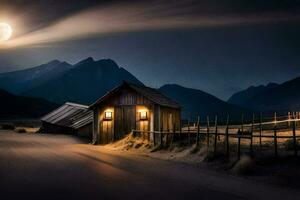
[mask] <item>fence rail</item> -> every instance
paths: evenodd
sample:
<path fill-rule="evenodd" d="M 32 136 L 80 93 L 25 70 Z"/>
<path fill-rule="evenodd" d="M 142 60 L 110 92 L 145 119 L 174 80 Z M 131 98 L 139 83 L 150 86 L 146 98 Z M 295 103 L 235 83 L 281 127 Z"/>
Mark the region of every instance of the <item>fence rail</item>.
<path fill-rule="evenodd" d="M 298 139 L 300 135 L 297 135 L 297 131 L 300 127 L 300 113 L 289 113 L 285 116 L 277 116 L 275 112 L 273 118 L 268 118 L 269 122 L 260 115 L 259 119 L 255 119 L 254 114 L 251 123 L 243 124 L 243 116 L 240 124 L 230 124 L 230 118 L 228 115 L 227 117 L 225 125 L 218 125 L 218 116 L 215 116 L 214 123 L 212 127 L 208 117 L 206 117 L 206 122 L 200 125 L 200 117 L 196 118 L 198 119 L 192 127 L 189 120 L 185 125 L 181 124 L 179 129 L 176 130 L 175 125 L 170 129 L 166 131 L 150 131 L 134 130 L 132 131 L 135 136 L 139 136 L 145 139 L 152 141 L 154 146 L 170 146 L 175 142 L 184 142 L 188 144 L 196 144 L 197 147 L 201 141 L 206 143 L 207 149 L 209 152 L 211 143 L 213 143 L 213 149 L 214 155 L 217 151 L 218 145 L 220 146 L 222 136 L 226 154 L 229 157 L 231 150 L 232 139 L 236 140 L 236 146 L 237 158 L 240 159 L 241 151 L 241 143 L 246 140 L 248 141 L 249 149 L 249 153 L 253 154 L 254 139 L 259 139 L 257 143 L 261 151 L 262 149 L 264 139 L 268 139 L 273 145 L 274 156 L 278 156 L 278 145 L 283 143 L 277 140 L 284 139 L 290 139 L 292 143 L 294 155 L 297 156 L 298 152 Z"/>

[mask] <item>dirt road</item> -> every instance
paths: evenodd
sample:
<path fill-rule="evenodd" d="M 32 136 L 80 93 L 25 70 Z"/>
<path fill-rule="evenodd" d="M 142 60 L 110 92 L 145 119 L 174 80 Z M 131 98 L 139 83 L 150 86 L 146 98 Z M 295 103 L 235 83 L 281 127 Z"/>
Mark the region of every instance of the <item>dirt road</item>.
<path fill-rule="evenodd" d="M 172 162 L 153 159 L 148 157 L 130 154 L 125 152 L 112 152 L 101 147 L 84 144 L 74 137 L 58 135 L 20 134 L 0 130 L 0 199 L 102 199 L 216 199 L 295 199 L 299 198 L 299 192 L 253 182 L 243 178 L 230 176 L 194 166 Z"/>

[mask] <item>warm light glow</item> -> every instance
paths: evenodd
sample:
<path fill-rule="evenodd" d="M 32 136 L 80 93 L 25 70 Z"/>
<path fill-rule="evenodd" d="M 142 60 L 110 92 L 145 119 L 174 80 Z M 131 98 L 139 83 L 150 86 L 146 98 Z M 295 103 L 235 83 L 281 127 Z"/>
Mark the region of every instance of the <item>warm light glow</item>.
<path fill-rule="evenodd" d="M 113 119 L 112 118 L 112 112 L 110 111 L 106 111 L 104 115 L 104 119 L 109 120 Z"/>
<path fill-rule="evenodd" d="M 140 119 L 143 120 L 147 120 L 147 111 L 143 110 L 141 111 L 140 112 Z"/>
<path fill-rule="evenodd" d="M 10 25 L 6 23 L 0 22 L 0 42 L 3 42 L 9 40 L 11 38 L 13 30 L 12 29 Z"/>

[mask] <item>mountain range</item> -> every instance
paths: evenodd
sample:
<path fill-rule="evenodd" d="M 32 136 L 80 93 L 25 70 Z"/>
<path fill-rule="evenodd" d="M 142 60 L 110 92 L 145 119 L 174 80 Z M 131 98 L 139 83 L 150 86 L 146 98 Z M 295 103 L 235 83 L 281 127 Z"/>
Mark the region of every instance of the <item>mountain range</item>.
<path fill-rule="evenodd" d="M 295 111 L 300 110 L 300 93 L 299 95 L 300 87 L 300 77 L 287 81 L 281 84 L 277 84 L 271 83 L 265 86 L 250 87 L 233 95 L 229 98 L 228 102 L 251 109 L 256 111 L 269 112 L 280 112 Z"/>
<path fill-rule="evenodd" d="M 274 83 L 270 83 L 265 86 L 263 85 L 255 86 L 251 86 L 248 88 L 244 90 L 238 92 L 234 94 L 229 98 L 227 102 L 233 104 L 241 106 L 248 107 L 249 103 L 250 103 L 251 99 L 260 94 L 262 94 L 268 90 L 272 89 L 278 86 L 278 84 Z"/>
<path fill-rule="evenodd" d="M 0 89 L 3 89 L 2 93 L 10 94 L 11 99 L 29 97 L 33 97 L 32 102 L 36 102 L 36 98 L 43 98 L 51 108 L 58 104 L 62 104 L 68 101 L 83 104 L 90 104 L 110 90 L 125 81 L 136 84 L 144 84 L 124 68 L 118 66 L 117 63 L 110 59 L 102 59 L 97 61 L 90 57 L 72 65 L 66 62 L 55 60 L 39 66 L 22 70 L 0 74 Z M 250 113 L 254 111 L 283 111 L 300 109 L 300 94 L 297 93 L 300 91 L 300 77 L 281 84 L 271 83 L 265 86 L 252 86 L 231 96 L 227 102 L 205 92 L 200 90 L 189 88 L 174 84 L 163 85 L 159 90 L 182 105 L 182 114 L 183 118 L 194 118 L 199 115 L 202 116 L 219 114 L 224 116 L 229 114 L 233 117 L 240 117 L 242 113 Z M 12 106 L 7 98 L 1 98 L 0 102 L 2 105 Z M 29 98 L 25 102 L 29 103 Z"/>
<path fill-rule="evenodd" d="M 85 104 L 90 104 L 97 99 L 116 86 L 122 83 L 124 80 L 136 84 L 143 84 L 125 69 L 119 67 L 113 60 L 107 59 L 96 61 L 92 58 L 87 58 L 74 65 L 56 60 L 50 62 L 36 67 L 18 71 L 0 74 L 0 88 L 1 88 L 18 95 L 43 98 L 55 103 L 62 104 L 68 101 Z"/>
<path fill-rule="evenodd" d="M 0 88 L 4 89 L 16 95 L 38 98 L 43 98 L 51 102 L 58 104 L 62 104 L 68 101 L 83 104 L 90 104 L 110 90 L 125 81 L 136 84 L 144 84 L 134 76 L 123 68 L 118 66 L 112 59 L 104 59 L 96 61 L 90 57 L 73 65 L 56 60 L 50 62 L 39 66 L 22 70 L 0 74 Z M 163 93 L 177 101 L 183 106 L 183 118 L 191 118 L 200 115 L 213 115 L 219 113 L 240 114 L 246 110 L 242 108 L 225 102 L 209 94 L 202 91 L 183 87 L 178 85 L 165 85 L 158 89 Z M 8 103 L 0 100 L 4 104 Z"/>
<path fill-rule="evenodd" d="M 110 90 L 125 81 L 137 84 L 142 84 L 140 81 L 127 71 L 125 69 L 121 68 L 113 61 L 109 59 L 104 60 L 94 61 L 91 57 L 75 65 L 72 69 L 52 79 L 37 87 L 32 88 L 22 93 L 26 96 L 42 97 L 51 101 L 58 103 L 63 103 L 68 101 L 85 104 L 90 104 Z"/>

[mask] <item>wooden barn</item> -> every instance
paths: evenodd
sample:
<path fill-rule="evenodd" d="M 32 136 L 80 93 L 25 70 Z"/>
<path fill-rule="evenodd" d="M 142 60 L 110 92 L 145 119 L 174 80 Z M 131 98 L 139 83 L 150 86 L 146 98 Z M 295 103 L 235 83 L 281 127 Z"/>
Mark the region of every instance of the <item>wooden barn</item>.
<path fill-rule="evenodd" d="M 93 112 L 87 108 L 89 106 L 78 104 L 68 102 L 46 115 L 41 118 L 42 125 L 40 131 L 44 133 L 57 133 L 70 134 L 77 135 L 83 137 L 92 138 L 92 134 Z"/>
<path fill-rule="evenodd" d="M 151 88 L 139 85 L 130 84 L 125 81 L 123 84 L 110 91 L 90 106 L 94 113 L 93 142 L 103 144 L 108 143 L 121 138 L 128 134 L 133 130 L 152 131 L 172 131 L 174 126 L 177 131 L 180 127 L 180 116 L 181 108 L 179 104 L 164 95 L 156 89 Z"/>

